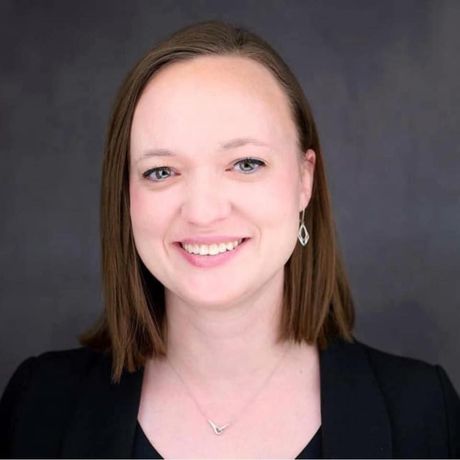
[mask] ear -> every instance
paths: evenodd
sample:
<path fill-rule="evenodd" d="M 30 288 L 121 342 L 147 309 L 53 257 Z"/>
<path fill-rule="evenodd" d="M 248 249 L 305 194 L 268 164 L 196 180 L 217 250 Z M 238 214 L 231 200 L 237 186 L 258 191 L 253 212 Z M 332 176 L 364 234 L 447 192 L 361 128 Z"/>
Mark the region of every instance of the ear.
<path fill-rule="evenodd" d="M 303 211 L 307 206 L 310 200 L 312 194 L 314 173 L 316 161 L 316 153 L 312 149 L 308 149 L 304 154 L 301 161 L 301 165 L 300 190 L 299 203 L 301 207 L 299 210 L 299 212 Z"/>

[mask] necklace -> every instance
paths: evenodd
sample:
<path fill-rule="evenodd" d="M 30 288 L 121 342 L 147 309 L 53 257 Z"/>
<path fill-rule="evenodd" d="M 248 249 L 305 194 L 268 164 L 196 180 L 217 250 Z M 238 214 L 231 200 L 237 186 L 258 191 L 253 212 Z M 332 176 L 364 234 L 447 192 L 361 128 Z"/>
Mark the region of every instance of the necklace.
<path fill-rule="evenodd" d="M 210 426 L 214 433 L 214 434 L 219 435 L 223 434 L 224 430 L 234 424 L 236 420 L 252 403 L 268 384 L 275 372 L 279 367 L 288 351 L 288 346 L 285 350 L 268 376 L 262 383 L 262 384 L 251 398 L 247 402 L 240 411 L 235 414 L 230 421 L 222 425 L 219 425 L 206 415 L 206 414 L 188 386 L 180 374 L 172 364 L 168 357 L 167 360 L 168 364 L 177 376 L 183 385 L 188 394 L 194 402 L 198 410 Z"/>

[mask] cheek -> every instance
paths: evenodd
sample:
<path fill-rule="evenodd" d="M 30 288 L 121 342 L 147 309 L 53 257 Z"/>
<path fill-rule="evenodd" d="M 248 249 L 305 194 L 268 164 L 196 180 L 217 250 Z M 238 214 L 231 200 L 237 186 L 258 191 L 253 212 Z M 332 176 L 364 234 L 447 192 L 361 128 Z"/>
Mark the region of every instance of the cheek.
<path fill-rule="evenodd" d="M 246 194 L 246 200 L 251 203 L 251 207 L 268 221 L 272 221 L 275 226 L 279 226 L 280 224 L 289 222 L 297 212 L 298 188 L 296 184 L 298 179 L 292 172 L 292 168 L 278 169 L 277 173 L 272 175 L 257 192 L 253 194 Z"/>
<path fill-rule="evenodd" d="M 141 238 L 150 237 L 154 237 L 161 234 L 162 227 L 162 222 L 165 222 L 165 213 L 167 210 L 167 206 L 160 206 L 157 202 L 157 200 L 152 199 L 152 194 L 146 190 L 134 184 L 130 186 L 130 214 L 134 237 L 137 242 L 139 242 Z"/>

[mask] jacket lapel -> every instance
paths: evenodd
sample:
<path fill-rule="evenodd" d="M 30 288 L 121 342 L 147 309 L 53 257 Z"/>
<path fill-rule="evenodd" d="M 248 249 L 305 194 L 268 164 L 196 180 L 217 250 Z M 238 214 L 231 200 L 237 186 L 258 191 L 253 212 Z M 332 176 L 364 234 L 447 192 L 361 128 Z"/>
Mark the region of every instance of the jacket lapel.
<path fill-rule="evenodd" d="M 392 454 L 390 423 L 381 392 L 363 347 L 358 343 L 348 343 L 338 340 L 320 352 L 321 404 L 322 424 L 322 446 L 324 458 L 390 458 Z M 103 359 L 92 367 L 84 383 L 76 411 L 69 425 L 62 445 L 61 454 L 63 458 L 130 458 L 131 456 L 141 392 L 143 369 L 131 374 L 124 372 L 119 385 L 110 382 L 110 363 L 108 359 Z"/>
<path fill-rule="evenodd" d="M 322 427 L 322 445 L 324 458 L 392 458 L 392 452 L 390 423 L 382 394 L 363 347 L 359 342 L 348 343 L 338 339 L 320 353 L 321 401 Z"/>
<path fill-rule="evenodd" d="M 105 358 L 92 367 L 84 383 L 77 407 L 64 437 L 61 452 L 61 457 L 66 458 L 130 458 L 131 456 L 141 392 L 143 369 L 131 374 L 127 372 L 123 373 L 119 384 L 111 384 L 111 372 L 109 360 Z"/>

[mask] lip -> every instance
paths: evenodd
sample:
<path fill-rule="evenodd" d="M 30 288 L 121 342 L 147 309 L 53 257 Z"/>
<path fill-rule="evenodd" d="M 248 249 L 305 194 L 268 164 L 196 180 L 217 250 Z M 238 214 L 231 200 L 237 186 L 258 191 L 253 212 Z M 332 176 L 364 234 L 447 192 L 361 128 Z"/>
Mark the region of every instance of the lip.
<path fill-rule="evenodd" d="M 206 244 L 206 245 L 222 243 L 226 242 L 239 241 L 243 239 L 248 239 L 247 237 L 241 236 L 216 235 L 212 236 L 199 236 L 186 238 L 175 243 L 190 244 Z"/>
<path fill-rule="evenodd" d="M 173 246 L 177 249 L 187 262 L 196 267 L 203 268 L 211 268 L 222 265 L 233 259 L 235 257 L 247 246 L 247 242 L 251 239 L 249 238 L 243 238 L 243 240 L 234 250 L 219 254 L 211 256 L 212 255 L 198 255 L 189 253 L 183 249 L 180 242 L 176 242 Z M 225 241 L 224 239 L 219 241 Z M 226 241 L 232 241 L 231 239 Z"/>

